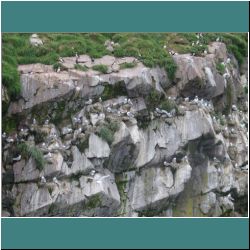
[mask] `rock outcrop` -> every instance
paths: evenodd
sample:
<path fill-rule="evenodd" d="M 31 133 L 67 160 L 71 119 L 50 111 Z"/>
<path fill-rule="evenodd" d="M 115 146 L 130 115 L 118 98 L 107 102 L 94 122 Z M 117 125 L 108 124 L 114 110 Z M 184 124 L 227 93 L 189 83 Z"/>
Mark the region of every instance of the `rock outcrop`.
<path fill-rule="evenodd" d="M 247 98 L 242 91 L 247 81 L 247 75 L 240 73 L 236 60 L 230 55 L 223 43 L 215 42 L 210 45 L 207 56 L 199 57 L 188 54 L 172 55 L 177 67 L 175 78 L 171 81 L 163 68 L 149 68 L 137 59 L 132 57 L 117 58 L 108 56 L 93 60 L 87 55 L 80 55 L 77 61 L 72 57 L 63 58 L 61 71 L 55 72 L 52 66 L 36 64 L 18 66 L 22 87 L 20 98 L 9 105 L 8 117 L 15 117 L 18 121 L 17 131 L 3 136 L 3 165 L 2 169 L 3 191 L 3 216 L 124 216 L 132 217 L 143 216 L 180 216 L 189 217 L 212 216 L 246 216 L 248 212 L 248 115 Z M 216 66 L 219 62 L 225 64 L 226 75 L 219 72 Z M 30 42 L 35 46 L 42 44 L 38 36 L 32 36 Z M 97 65 L 105 65 L 107 69 L 106 73 L 95 70 Z M 120 46 L 107 41 L 105 45 L 109 51 L 113 51 L 113 46 Z M 123 64 L 129 64 L 134 66 L 127 69 Z M 152 100 L 151 93 L 156 93 L 157 97 Z M 21 143 L 29 146 L 20 148 Z M 230 56 L 232 63 L 226 60 Z"/>

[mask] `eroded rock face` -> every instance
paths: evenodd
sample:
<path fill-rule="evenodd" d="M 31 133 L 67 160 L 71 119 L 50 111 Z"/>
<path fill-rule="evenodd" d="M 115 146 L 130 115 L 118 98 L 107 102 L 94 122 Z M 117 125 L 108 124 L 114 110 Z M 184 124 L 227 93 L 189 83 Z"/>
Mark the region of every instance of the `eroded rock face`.
<path fill-rule="evenodd" d="M 116 58 L 109 55 L 93 60 L 87 55 L 79 55 L 78 65 L 89 67 L 87 71 L 82 71 L 75 68 L 76 61 L 74 57 L 63 58 L 63 70 L 55 72 L 52 66 L 37 64 L 18 66 L 22 85 L 21 98 L 11 104 L 8 111 L 9 115 L 15 115 L 20 119 L 16 133 L 3 135 L 3 215 L 8 216 L 126 216 L 130 217 L 147 216 L 181 217 L 222 216 L 246 216 L 248 207 L 248 135 L 247 131 L 248 117 L 248 109 L 243 89 L 247 82 L 246 73 L 242 76 L 235 60 L 231 57 L 232 63 L 227 63 L 228 53 L 223 43 L 217 42 L 210 44 L 207 55 L 198 57 L 187 54 L 172 56 L 178 66 L 174 80 L 170 81 L 165 70 L 158 67 L 151 69 L 146 67 L 137 59 L 132 57 Z M 161 93 L 165 103 L 165 108 L 152 105 L 155 100 L 149 101 L 149 95 L 153 89 Z M 227 85 L 232 84 L 234 92 L 228 116 L 220 113 L 227 105 Z M 26 152 L 26 157 L 16 146 L 21 142 L 30 145 L 32 153 Z M 217 71 L 216 64 L 225 62 L 228 79 Z M 91 68 L 100 64 L 106 65 L 108 70 L 106 75 Z M 43 167 L 38 168 L 39 156 L 36 152 L 40 152 L 45 161 Z M 109 41 L 104 44 L 111 51 L 114 46 L 120 46 Z M 123 63 L 134 63 L 134 68 L 122 68 Z M 167 102 L 174 102 L 176 108 L 169 107 Z M 117 84 L 122 87 L 117 90 Z"/>

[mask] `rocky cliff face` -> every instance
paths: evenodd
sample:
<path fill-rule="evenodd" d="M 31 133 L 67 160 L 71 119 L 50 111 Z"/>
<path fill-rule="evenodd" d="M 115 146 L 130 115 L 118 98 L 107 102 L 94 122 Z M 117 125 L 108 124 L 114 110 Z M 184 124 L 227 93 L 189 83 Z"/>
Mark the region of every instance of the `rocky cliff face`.
<path fill-rule="evenodd" d="M 173 56 L 178 68 L 174 80 L 170 81 L 165 71 L 160 68 L 147 68 L 139 61 L 133 57 L 117 58 L 108 55 L 93 61 L 88 55 L 79 55 L 77 70 L 75 58 L 63 58 L 60 70 L 55 71 L 51 66 L 36 64 L 19 66 L 22 86 L 21 98 L 10 105 L 8 115 L 18 121 L 18 130 L 10 134 L 3 134 L 3 160 L 2 171 L 3 193 L 3 216 L 124 216 L 128 217 L 147 216 L 183 216 L 187 217 L 206 216 L 247 216 L 248 198 L 248 100 L 244 88 L 247 82 L 247 72 L 241 72 L 234 57 L 228 54 L 224 43 L 214 42 L 209 47 L 208 55 L 198 57 L 185 54 Z M 101 73 L 92 69 L 85 71 L 82 70 L 97 65 L 106 65 L 107 72 Z M 217 65 L 222 63 L 225 68 L 224 73 L 217 71 Z M 134 64 L 133 68 L 125 68 L 126 64 Z"/>

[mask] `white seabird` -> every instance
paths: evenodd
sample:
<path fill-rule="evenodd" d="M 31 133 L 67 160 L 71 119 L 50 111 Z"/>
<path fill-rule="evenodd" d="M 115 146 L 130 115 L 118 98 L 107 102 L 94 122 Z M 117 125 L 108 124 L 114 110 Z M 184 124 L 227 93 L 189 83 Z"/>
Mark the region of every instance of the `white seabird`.
<path fill-rule="evenodd" d="M 99 98 L 99 102 L 102 102 L 102 98 L 100 96 Z"/>
<path fill-rule="evenodd" d="M 228 197 L 229 200 L 234 201 L 233 196 L 232 198 L 231 193 L 229 193 L 227 197 Z"/>
<path fill-rule="evenodd" d="M 59 57 L 59 62 L 64 63 L 64 59 L 61 57 Z"/>
<path fill-rule="evenodd" d="M 51 158 L 52 156 L 51 152 L 50 152 L 46 155 L 44 155 L 44 158 Z"/>
<path fill-rule="evenodd" d="M 93 176 L 95 175 L 96 171 L 95 170 L 91 170 L 90 172 L 90 176 L 94 177 Z"/>
<path fill-rule="evenodd" d="M 19 155 L 11 160 L 16 161 L 20 161 L 22 157 L 20 156 L 22 155 Z"/>
<path fill-rule="evenodd" d="M 112 110 L 109 106 L 107 109 L 108 114 L 109 113 L 113 112 L 112 111 Z"/>
<path fill-rule="evenodd" d="M 184 161 L 185 163 L 189 163 L 188 156 L 186 154 L 184 157 Z"/>
<path fill-rule="evenodd" d="M 7 143 L 13 143 L 14 141 L 14 139 L 10 137 L 9 136 L 6 140 Z"/>
<path fill-rule="evenodd" d="M 133 113 L 129 111 L 127 113 L 128 118 L 129 117 L 134 117 Z"/>
<path fill-rule="evenodd" d="M 127 104 L 128 103 L 128 99 L 126 97 L 123 102 L 125 104 Z"/>
<path fill-rule="evenodd" d="M 169 165 L 167 161 L 164 161 L 163 164 L 164 166 L 168 166 Z"/>
<path fill-rule="evenodd" d="M 132 101 L 130 100 L 132 99 L 128 99 L 128 104 L 133 105 Z"/>
<path fill-rule="evenodd" d="M 176 164 L 176 159 L 175 156 L 172 160 L 172 164 Z"/>
<path fill-rule="evenodd" d="M 90 98 L 89 100 L 85 102 L 85 104 L 90 105 L 92 104 L 93 100 Z"/>
<path fill-rule="evenodd" d="M 58 185 L 59 185 L 59 182 L 56 177 L 53 177 L 53 182 Z"/>
<path fill-rule="evenodd" d="M 110 175 L 105 175 L 107 176 L 103 176 L 99 178 L 96 182 L 98 183 L 102 183 L 103 180 L 110 177 Z"/>
<path fill-rule="evenodd" d="M 41 183 L 44 184 L 46 183 L 46 180 L 44 176 L 42 176 L 41 179 Z"/>
<path fill-rule="evenodd" d="M 228 65 L 231 61 L 231 59 L 229 58 L 227 58 L 226 62 Z"/>
<path fill-rule="evenodd" d="M 48 125 L 49 124 L 49 120 L 48 119 L 44 121 L 46 122 L 43 124 Z"/>

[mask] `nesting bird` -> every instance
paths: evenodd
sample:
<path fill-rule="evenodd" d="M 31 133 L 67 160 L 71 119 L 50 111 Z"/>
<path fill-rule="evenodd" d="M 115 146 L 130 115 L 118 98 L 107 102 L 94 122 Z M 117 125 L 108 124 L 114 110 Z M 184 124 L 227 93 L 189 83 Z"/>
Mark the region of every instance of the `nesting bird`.
<path fill-rule="evenodd" d="M 14 161 L 20 161 L 22 157 L 20 156 L 22 155 L 18 155 L 17 157 L 11 159 Z"/>
<path fill-rule="evenodd" d="M 128 104 L 133 105 L 132 101 L 130 100 L 132 99 L 128 99 Z"/>
<path fill-rule="evenodd" d="M 47 182 L 44 176 L 42 176 L 40 181 L 41 181 L 42 184 L 45 184 Z"/>
<path fill-rule="evenodd" d="M 93 101 L 91 98 L 89 100 L 84 103 L 87 105 L 91 105 Z"/>
<path fill-rule="evenodd" d="M 168 162 L 166 161 L 164 161 L 163 164 L 164 166 L 168 166 Z"/>
<path fill-rule="evenodd" d="M 103 176 L 99 178 L 96 182 L 100 184 L 103 180 L 110 177 L 110 175 L 105 175 L 107 176 Z"/>
<path fill-rule="evenodd" d="M 75 56 L 75 60 L 76 64 L 78 64 L 79 56 L 77 52 L 76 52 Z"/>
<path fill-rule="evenodd" d="M 61 57 L 59 57 L 58 61 L 62 63 L 64 63 L 64 59 Z"/>
<path fill-rule="evenodd" d="M 129 111 L 126 113 L 128 117 L 134 117 L 134 116 L 132 112 Z"/>
<path fill-rule="evenodd" d="M 53 177 L 53 182 L 58 185 L 59 185 L 59 182 L 56 177 Z"/>
<path fill-rule="evenodd" d="M 188 155 L 184 156 L 184 161 L 185 163 L 189 163 L 188 156 L 186 156 Z"/>
<path fill-rule="evenodd" d="M 123 102 L 123 104 L 127 104 L 128 103 L 128 99 L 126 97 Z"/>
<path fill-rule="evenodd" d="M 10 137 L 9 136 L 6 140 L 7 143 L 13 143 L 14 141 L 14 139 Z"/>
<path fill-rule="evenodd" d="M 234 199 L 231 195 L 231 193 L 229 193 L 228 196 L 227 196 L 230 201 L 234 201 Z"/>
<path fill-rule="evenodd" d="M 48 154 L 43 157 L 45 158 L 51 158 L 52 156 L 53 155 L 49 152 Z"/>
<path fill-rule="evenodd" d="M 96 171 L 95 170 L 91 170 L 90 172 L 90 176 L 94 177 L 93 176 L 95 175 Z"/>
<path fill-rule="evenodd" d="M 44 121 L 46 122 L 43 124 L 48 125 L 49 124 L 49 120 L 48 119 Z"/>
<path fill-rule="evenodd" d="M 237 111 L 238 110 L 236 105 L 232 105 L 232 109 L 233 111 Z"/>

